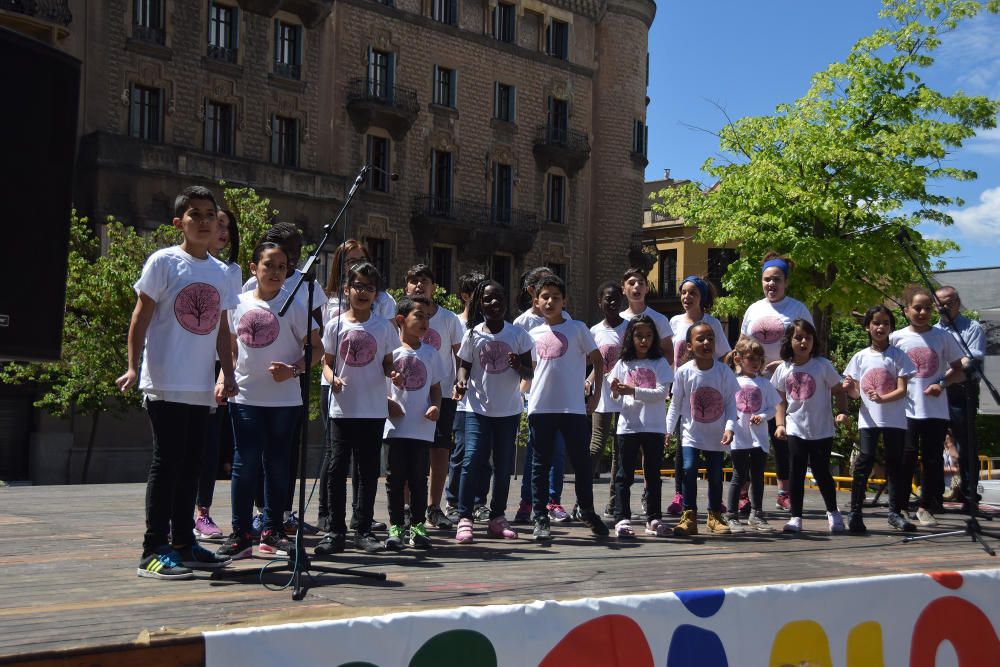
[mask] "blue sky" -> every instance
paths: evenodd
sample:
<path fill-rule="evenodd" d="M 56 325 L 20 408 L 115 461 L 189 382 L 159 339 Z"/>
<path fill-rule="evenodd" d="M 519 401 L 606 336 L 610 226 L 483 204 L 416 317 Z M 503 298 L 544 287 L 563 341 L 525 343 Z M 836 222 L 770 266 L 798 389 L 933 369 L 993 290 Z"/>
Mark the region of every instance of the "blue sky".
<path fill-rule="evenodd" d="M 678 0 L 660 0 L 650 36 L 649 134 L 647 180 L 662 178 L 664 168 L 670 168 L 672 177 L 707 181 L 709 177 L 699 170 L 705 159 L 718 153 L 717 137 L 689 128 L 693 126 L 715 131 L 726 121 L 715 105 L 719 104 L 732 118 L 773 113 L 776 104 L 795 100 L 807 91 L 811 75 L 833 62 L 842 61 L 856 41 L 880 26 L 878 0 L 849 0 L 835 3 L 783 0 L 694 2 Z M 957 222 L 953 227 L 928 226 L 921 231 L 936 237 L 950 237 L 961 245 L 961 250 L 943 257 L 948 269 L 1000 265 L 1000 128 L 983 133 L 950 156 L 952 165 L 977 171 L 980 178 L 970 183 L 941 182 L 942 192 L 965 199 L 965 206 L 949 211 Z M 1000 98 L 1000 16 L 982 15 L 946 36 L 934 66 L 922 75 L 927 84 L 946 93 L 958 90 Z"/>

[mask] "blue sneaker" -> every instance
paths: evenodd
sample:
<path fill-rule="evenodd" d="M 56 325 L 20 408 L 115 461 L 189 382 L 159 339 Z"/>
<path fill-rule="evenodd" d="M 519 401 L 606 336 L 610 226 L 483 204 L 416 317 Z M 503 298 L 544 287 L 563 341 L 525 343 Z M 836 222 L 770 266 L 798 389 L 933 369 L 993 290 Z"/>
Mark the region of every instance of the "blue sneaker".
<path fill-rule="evenodd" d="M 255 514 L 252 520 L 251 527 L 251 532 L 254 538 L 259 538 L 263 531 L 263 514 Z"/>
<path fill-rule="evenodd" d="M 191 569 L 182 565 L 181 556 L 178 552 L 166 544 L 153 553 L 145 556 L 141 559 L 137 571 L 137 576 L 147 578 L 170 580 L 181 580 L 194 578 L 194 574 Z"/>

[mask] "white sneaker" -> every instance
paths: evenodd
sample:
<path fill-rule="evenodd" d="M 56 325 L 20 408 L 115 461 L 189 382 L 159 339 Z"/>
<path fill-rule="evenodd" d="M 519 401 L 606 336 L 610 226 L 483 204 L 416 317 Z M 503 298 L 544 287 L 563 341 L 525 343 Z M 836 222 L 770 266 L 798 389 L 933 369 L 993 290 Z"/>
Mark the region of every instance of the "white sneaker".
<path fill-rule="evenodd" d="M 930 527 L 938 525 L 937 520 L 931 512 L 923 508 L 918 508 L 916 515 L 918 521 L 921 526 Z"/>
<path fill-rule="evenodd" d="M 801 532 L 802 526 L 802 521 L 801 517 L 793 517 L 783 526 L 783 532 L 790 533 L 797 533 Z"/>
<path fill-rule="evenodd" d="M 827 512 L 829 528 L 829 533 L 841 533 L 845 532 L 845 526 L 842 515 L 838 510 L 833 512 Z"/>
<path fill-rule="evenodd" d="M 617 538 L 630 538 L 635 537 L 635 533 L 632 527 L 630 519 L 624 519 L 615 524 L 615 530 Z"/>
<path fill-rule="evenodd" d="M 647 535 L 662 537 L 666 537 L 672 534 L 671 531 L 666 524 L 657 519 L 652 519 L 646 524 L 645 533 Z"/>

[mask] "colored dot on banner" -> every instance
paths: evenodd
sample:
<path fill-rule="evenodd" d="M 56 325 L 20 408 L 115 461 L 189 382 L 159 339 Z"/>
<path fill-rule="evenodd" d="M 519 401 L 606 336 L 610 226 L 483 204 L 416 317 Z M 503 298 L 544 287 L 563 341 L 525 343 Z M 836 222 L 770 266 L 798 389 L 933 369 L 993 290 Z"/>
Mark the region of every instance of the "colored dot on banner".
<path fill-rule="evenodd" d="M 701 667 L 728 667 L 727 655 L 721 639 L 712 631 L 686 624 L 682 624 L 675 629 L 670 641 L 666 665 L 668 667 L 688 667 L 694 665 Z"/>
<path fill-rule="evenodd" d="M 695 615 L 701 618 L 709 618 L 718 612 L 722 607 L 725 597 L 725 591 L 721 589 L 710 589 L 707 590 L 683 591 L 676 593 L 677 596 L 688 610 Z"/>
<path fill-rule="evenodd" d="M 952 590 L 957 590 L 963 585 L 963 579 L 961 574 L 957 572 L 935 572 L 928 575 L 938 583 L 943 586 Z"/>
<path fill-rule="evenodd" d="M 409 667 L 455 667 L 473 665 L 480 667 L 496 667 L 497 663 L 496 652 L 489 639 L 480 633 L 470 630 L 451 630 L 439 634 L 426 641 L 410 660 Z"/>
<path fill-rule="evenodd" d="M 978 667 L 982 665 L 995 665 L 1000 651 L 1000 641 L 990 620 L 976 605 L 957 597 L 944 597 L 933 601 L 922 611 L 913 628 L 910 650 L 910 667 L 934 667 L 938 647 L 945 641 L 949 641 L 957 656 L 959 667 Z"/>
<path fill-rule="evenodd" d="M 366 662 L 355 661 L 348 663 L 343 663 L 337 667 L 377 667 L 379 666 L 372 663 Z"/>
<path fill-rule="evenodd" d="M 772 667 L 807 664 L 811 667 L 833 667 L 832 659 L 827 636 L 822 626 L 812 620 L 799 620 L 787 623 L 776 633 L 771 650 L 770 659 L 768 664 Z"/>
<path fill-rule="evenodd" d="M 874 621 L 866 621 L 855 626 L 850 630 L 847 640 L 847 667 L 884 667 L 882 632 L 881 625 Z"/>
<path fill-rule="evenodd" d="M 653 658 L 644 633 L 635 621 L 623 615 L 606 615 L 586 622 L 574 628 L 539 662 L 539 667 L 653 667 Z M 711 667 L 706 663 L 703 667 Z"/>

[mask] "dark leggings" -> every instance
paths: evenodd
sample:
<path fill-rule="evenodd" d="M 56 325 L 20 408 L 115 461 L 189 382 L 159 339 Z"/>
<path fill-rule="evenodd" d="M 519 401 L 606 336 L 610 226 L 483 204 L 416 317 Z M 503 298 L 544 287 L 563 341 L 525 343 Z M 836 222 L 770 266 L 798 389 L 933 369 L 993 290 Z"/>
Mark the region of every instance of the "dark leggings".
<path fill-rule="evenodd" d="M 370 530 L 380 468 L 381 440 L 385 419 L 351 418 L 330 418 L 327 436 L 331 455 L 328 462 L 327 491 L 330 532 L 342 534 L 346 533 L 345 515 L 346 495 L 346 479 L 350 470 L 352 458 L 356 463 L 360 473 L 358 482 L 358 532 L 366 535 Z"/>
<path fill-rule="evenodd" d="M 880 435 L 883 439 L 885 451 L 885 464 L 888 489 L 889 510 L 893 513 L 900 513 L 908 508 L 910 485 L 910 480 L 904 477 L 903 460 L 903 452 L 906 430 L 897 428 L 863 428 L 858 430 L 860 435 L 859 454 L 854 463 L 851 497 L 851 511 L 861 513 L 867 492 L 868 481 L 874 464 Z"/>
<path fill-rule="evenodd" d="M 943 443 L 950 422 L 945 419 L 919 419 L 907 418 L 908 425 L 903 452 L 903 469 L 901 475 L 907 480 L 912 480 L 913 474 L 916 468 L 918 451 L 922 464 L 920 507 L 929 510 L 937 508 L 943 503 Z"/>
<path fill-rule="evenodd" d="M 776 480 L 783 481 L 789 480 L 790 472 L 790 458 L 789 445 L 788 441 L 775 438 L 776 424 L 776 420 L 773 418 L 768 421 L 768 433 L 775 462 L 776 468 Z"/>
<path fill-rule="evenodd" d="M 388 448 L 387 459 L 388 464 L 385 480 L 388 502 L 389 518 L 391 525 L 402 526 L 404 522 L 404 488 L 408 486 L 410 490 L 410 498 L 411 520 L 413 524 L 424 523 L 427 501 L 427 473 L 429 465 L 429 442 L 412 439 L 399 439 L 391 438 L 384 441 Z"/>
<path fill-rule="evenodd" d="M 684 476 L 683 455 L 681 443 L 682 439 L 679 431 L 674 435 L 678 436 L 674 440 L 677 444 L 675 451 L 674 462 L 675 494 L 683 494 L 683 478 Z"/>
<path fill-rule="evenodd" d="M 631 433 L 618 436 L 620 443 L 620 455 L 615 476 L 616 488 L 615 520 L 631 519 L 630 498 L 630 489 L 634 482 L 634 473 L 640 449 L 643 454 L 643 469 L 647 492 L 647 520 L 661 519 L 660 472 L 663 455 L 663 433 Z"/>
<path fill-rule="evenodd" d="M 791 508 L 791 516 L 801 518 L 805 483 L 806 468 L 811 467 L 813 477 L 820 490 L 827 512 L 837 512 L 835 483 L 829 469 L 833 438 L 810 440 L 788 435 L 787 439 L 791 473 L 789 481 L 789 489 Z"/>
<path fill-rule="evenodd" d="M 739 507 L 739 500 L 742 487 L 748 480 L 751 484 L 751 491 L 750 496 L 751 508 L 756 511 L 761 511 L 764 488 L 764 475 L 767 459 L 767 453 L 759 447 L 753 447 L 749 449 L 731 449 L 731 455 L 733 466 L 733 473 L 728 492 L 728 509 L 731 514 L 736 514 Z"/>

